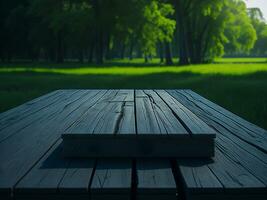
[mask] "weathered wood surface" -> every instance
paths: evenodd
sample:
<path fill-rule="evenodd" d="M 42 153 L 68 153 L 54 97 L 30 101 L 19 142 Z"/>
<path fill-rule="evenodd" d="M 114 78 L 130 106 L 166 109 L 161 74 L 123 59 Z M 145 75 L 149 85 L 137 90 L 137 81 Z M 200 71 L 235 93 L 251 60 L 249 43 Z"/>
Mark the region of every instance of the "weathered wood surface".
<path fill-rule="evenodd" d="M 260 200 L 266 200 L 267 194 L 267 131 L 256 126 L 189 90 L 144 90 L 139 92 L 131 90 L 59 90 L 43 96 L 4 113 L 0 113 L 0 199 L 69 199 L 149 199 L 176 199 L 180 192 L 184 193 L 189 200 L 233 199 Z M 134 135 L 139 133 L 146 133 L 151 125 L 159 136 L 172 136 L 172 130 L 181 129 L 181 124 L 189 134 L 202 134 L 201 127 L 202 121 L 218 133 L 215 141 L 215 157 L 211 159 L 178 159 L 174 162 L 169 160 L 161 160 L 141 159 L 124 161 L 126 159 L 67 159 L 62 157 L 62 147 L 61 134 L 91 112 L 96 112 L 95 119 L 101 116 L 111 121 L 106 127 L 95 123 L 97 129 L 109 134 L 114 132 Z M 105 115 L 96 109 L 96 105 L 107 107 L 111 112 L 121 111 L 121 101 L 125 102 L 124 108 L 129 115 L 121 115 L 113 117 L 109 114 Z M 148 109 L 139 119 L 134 115 L 137 110 L 137 101 L 141 102 L 139 112 Z M 183 123 L 191 119 L 195 119 L 195 115 L 200 119 L 196 124 L 192 123 L 186 129 Z M 182 115 L 173 125 L 167 120 Z M 146 124 L 138 127 L 137 120 L 145 120 Z M 120 120 L 120 125 L 113 126 L 116 120 Z M 150 122 L 152 118 L 156 119 L 157 123 Z M 133 126 L 124 126 L 124 124 L 136 124 Z M 165 109 L 160 112 L 158 105 Z M 111 100 L 112 95 L 116 97 Z M 167 132 L 165 126 L 169 127 Z"/>
<path fill-rule="evenodd" d="M 186 106 L 200 118 L 206 122 L 211 122 L 216 121 L 218 125 L 235 136 L 258 148 L 267 153 L 267 137 L 266 130 L 262 129 L 251 123 L 230 112 L 195 93 L 189 90 L 184 90 L 180 91 L 167 91 L 171 94 L 174 94 L 182 104 L 182 100 Z M 210 118 L 205 120 L 200 116 L 206 114 L 206 116 L 210 115 Z M 195 109 L 199 107 L 201 109 Z"/>
<path fill-rule="evenodd" d="M 157 90 L 156 92 L 160 95 L 163 100 L 168 104 L 175 115 L 187 129 L 191 136 L 196 137 L 201 137 L 205 136 L 207 138 L 212 137 L 210 138 L 214 138 L 216 132 L 200 119 L 192 112 L 184 106 L 176 99 L 174 98 L 165 91 L 163 90 Z"/>
<path fill-rule="evenodd" d="M 169 160 L 137 160 L 136 164 L 137 178 L 137 184 L 136 199 L 140 200 L 151 199 L 177 199 L 177 193 L 175 179 L 172 172 L 171 165 Z"/>
<path fill-rule="evenodd" d="M 0 186 L 1 190 L 10 190 L 17 183 L 19 179 L 23 177 L 51 147 L 60 137 L 62 132 L 73 122 L 73 119 L 78 118 L 95 98 L 100 98 L 104 91 L 61 91 L 65 94 L 56 103 L 48 107 L 44 110 L 28 117 L 0 131 L 0 135 L 9 135 L 5 139 L 0 142 Z M 26 126 L 23 126 L 23 121 L 31 121 L 30 125 Z"/>
<path fill-rule="evenodd" d="M 135 134 L 135 121 L 133 104 L 134 100 L 134 90 L 110 90 L 102 99 L 95 104 L 91 108 L 87 110 L 85 114 L 80 116 L 80 118 L 72 124 L 72 126 L 67 129 L 64 133 L 83 134 Z"/>
<path fill-rule="evenodd" d="M 92 197 L 92 200 L 95 199 L 131 199 L 132 169 L 132 161 L 128 159 L 129 160 L 121 159 L 99 159 L 97 163 L 93 179 L 92 180 L 92 184 L 90 185 L 90 189 Z"/>
<path fill-rule="evenodd" d="M 206 124 L 195 115 L 176 100 L 164 91 L 158 91 L 159 94 L 152 90 L 116 90 L 107 92 L 109 93 L 90 109 L 69 127 L 62 136 L 64 145 L 64 156 L 69 157 L 143 157 L 212 157 L 214 154 L 214 143 L 215 131 Z"/>
<path fill-rule="evenodd" d="M 190 134 L 187 131 L 183 126 L 173 114 L 172 111 L 164 102 L 154 91 L 150 90 L 136 90 L 136 110 L 137 126 L 137 130 L 138 134 L 182 134 L 186 136 Z"/>
<path fill-rule="evenodd" d="M 70 193 L 85 193 L 88 191 L 88 187 L 93 170 L 95 161 L 93 160 L 69 159 L 64 159 L 61 154 L 62 154 L 62 149 L 61 140 L 59 140 L 32 169 L 24 176 L 22 180 L 18 182 L 13 193 L 18 194 L 23 193 L 25 196 L 26 192 L 30 197 L 31 194 L 38 193 L 46 193 L 44 194 L 61 192 Z"/>
<path fill-rule="evenodd" d="M 178 166 L 185 185 L 187 194 L 189 199 L 198 199 L 197 194 L 201 193 L 202 198 L 222 198 L 266 199 L 267 195 L 267 156 L 265 147 L 267 143 L 267 132 L 261 128 L 257 127 L 202 97 L 191 91 L 187 90 L 178 91 L 170 90 L 169 93 L 180 102 L 218 132 L 215 142 L 215 158 L 208 160 L 177 160 Z"/>

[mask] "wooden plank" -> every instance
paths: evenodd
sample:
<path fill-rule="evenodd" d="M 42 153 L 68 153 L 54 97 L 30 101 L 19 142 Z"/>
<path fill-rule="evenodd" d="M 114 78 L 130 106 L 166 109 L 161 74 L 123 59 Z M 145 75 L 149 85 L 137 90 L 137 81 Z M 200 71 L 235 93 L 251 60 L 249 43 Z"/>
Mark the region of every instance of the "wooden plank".
<path fill-rule="evenodd" d="M 118 101 L 127 102 L 133 102 L 134 100 L 134 90 L 127 90 L 123 89 L 125 90 L 121 89 L 123 90 L 119 90 L 117 95 L 111 100 L 109 101 L 114 101 L 114 102 Z"/>
<path fill-rule="evenodd" d="M 97 199 L 131 199 L 132 172 L 132 164 L 131 160 L 105 159 L 97 160 L 97 164 L 93 179 L 92 178 L 92 183 L 90 187 L 90 191 L 92 196 L 92 200 Z"/>
<path fill-rule="evenodd" d="M 160 129 L 162 133 L 166 132 L 168 134 L 181 134 L 185 136 L 185 137 L 189 136 L 189 133 L 188 132 L 179 121 L 173 113 L 172 111 L 160 97 L 152 90 L 144 90 L 143 93 L 147 96 L 151 103 L 157 121 Z M 138 122 L 141 123 L 143 122 Z"/>
<path fill-rule="evenodd" d="M 69 98 L 76 93 L 78 92 L 76 91 L 63 91 L 61 92 L 62 94 L 58 97 L 54 96 L 56 97 L 53 99 L 48 99 L 53 102 L 51 103 L 47 102 L 47 104 L 42 110 L 42 106 L 43 102 L 41 100 L 40 104 L 41 110 L 40 108 L 39 112 L 37 108 L 37 112 L 32 112 L 32 110 L 26 106 L 22 107 L 26 109 L 26 111 L 20 110 L 16 113 L 17 112 L 11 113 L 7 118 L 6 116 L 2 123 L 7 123 L 7 127 L 6 125 L 1 125 L 0 132 L 0 143 L 18 132 L 19 130 L 24 129 L 30 126 L 34 123 L 39 121 L 43 118 L 46 117 L 47 111 L 48 110 L 52 107 L 57 107 L 60 102 L 64 101 Z M 38 107 L 38 102 L 40 101 L 37 101 L 37 105 L 35 104 L 31 104 L 35 106 L 34 107 Z M 44 113 L 42 114 L 44 115 L 40 115 L 40 112 Z M 21 114 L 23 116 L 20 116 L 20 112 Z M 14 119 L 14 121 L 11 120 Z M 32 109 L 35 110 L 34 108 Z"/>
<path fill-rule="evenodd" d="M 215 161 L 209 159 L 179 159 L 181 160 L 177 160 L 177 162 L 182 179 L 183 183 L 185 186 L 185 191 L 187 195 L 191 195 L 194 193 L 214 193 L 223 192 L 223 186 L 218 179 L 209 168 L 207 165 Z"/>
<path fill-rule="evenodd" d="M 77 120 L 62 136 L 64 144 L 64 155 L 67 157 L 103 157 L 107 158 L 114 157 L 124 157 L 128 158 L 135 157 L 187 157 L 210 157 L 214 155 L 214 142 L 213 138 L 209 139 L 205 138 L 192 138 L 187 131 L 175 116 L 171 110 L 159 96 L 153 90 L 137 90 L 135 95 L 136 115 L 137 123 L 135 123 L 135 111 L 133 99 L 133 90 L 129 92 L 115 90 L 110 92 L 107 96 L 100 101 Z M 140 132 L 136 135 L 136 125 Z M 130 100 L 128 94 L 132 94 Z M 124 101 L 127 97 L 130 101 Z"/>
<path fill-rule="evenodd" d="M 42 158 L 18 183 L 14 189 L 14 197 L 17 199 L 26 199 L 37 198 L 44 195 L 45 196 L 49 195 L 49 199 L 65 199 L 64 196 L 75 194 L 78 195 L 84 194 L 85 196 L 89 197 L 88 191 L 88 187 L 92 174 L 95 160 L 65 159 L 62 156 L 62 149 L 61 140 L 59 140 Z"/>
<path fill-rule="evenodd" d="M 208 119 L 215 121 L 216 123 L 221 125 L 230 132 L 230 133 L 252 145 L 260 149 L 267 154 L 267 131 L 264 130 L 240 118 L 226 110 L 217 106 L 213 107 L 215 105 L 208 100 L 204 100 L 203 97 L 201 98 L 192 92 L 187 90 L 182 91 L 168 91 L 171 95 L 180 100 L 183 98 L 188 102 L 188 105 L 191 104 L 192 108 L 197 108 L 207 115 L 210 115 Z"/>
<path fill-rule="evenodd" d="M 233 135 L 225 129 L 218 124 L 212 121 L 209 121 L 209 124 L 215 129 L 216 129 L 219 134 L 217 135 L 216 146 L 233 162 L 239 163 L 245 168 L 252 174 L 260 180 L 267 185 L 266 179 L 267 177 L 263 175 L 267 173 L 267 154 L 265 154 L 258 149 L 255 148 L 255 147 L 248 144 Z M 205 116 L 200 116 L 204 119 L 208 121 Z"/>
<path fill-rule="evenodd" d="M 218 138 L 216 147 L 230 160 L 235 163 L 239 163 L 239 165 L 241 165 L 252 174 L 259 180 L 267 186 L 267 164 L 261 161 L 261 160 L 247 152 L 247 151 L 237 146 L 229 139 L 222 135 L 219 135 Z"/>
<path fill-rule="evenodd" d="M 231 159 L 235 159 L 235 161 L 240 163 L 260 180 L 266 184 L 266 177 L 262 174 L 266 174 L 267 154 L 260 148 L 255 147 L 241 138 L 236 136 L 237 133 L 239 133 L 239 130 L 237 130 L 233 133 L 229 127 L 231 125 L 217 118 L 215 118 L 213 113 L 217 111 L 211 110 L 207 113 L 205 109 L 206 107 L 203 108 L 199 106 L 195 106 L 193 101 L 189 101 L 183 97 L 188 94 L 181 93 L 176 93 L 181 95 L 178 97 L 183 101 L 185 105 L 191 106 L 191 109 L 193 109 L 197 115 L 203 119 L 207 123 L 212 127 L 217 130 L 218 134 L 217 146 L 221 148 L 222 152 L 223 150 L 227 156 L 228 154 Z M 240 128 L 240 132 L 243 130 Z"/>
<path fill-rule="evenodd" d="M 4 112 L 0 113 L 0 123 L 1 127 L 6 123 L 4 123 L 5 121 L 3 120 L 8 120 L 9 117 L 12 116 L 15 118 L 14 114 L 15 115 L 19 115 L 20 116 L 26 112 L 30 111 L 34 107 L 36 107 L 33 105 L 38 105 L 37 108 L 39 108 L 39 104 L 41 104 L 45 102 L 49 102 L 49 99 L 54 98 L 57 96 L 59 96 L 63 93 L 62 92 L 61 90 L 58 90 L 54 91 L 39 97 L 25 103 L 21 105 Z M 10 120 L 12 120 L 11 118 Z"/>
<path fill-rule="evenodd" d="M 113 157 L 117 155 L 120 157 L 126 156 L 128 140 L 124 135 L 136 135 L 135 125 L 134 106 L 133 97 L 134 91 L 116 90 L 110 90 L 97 104 L 87 111 L 70 127 L 62 135 L 64 142 L 64 154 L 69 157 L 79 156 L 80 157 Z M 124 146 L 125 151 L 120 151 Z M 116 138 L 113 136 L 116 135 Z"/>
<path fill-rule="evenodd" d="M 136 114 L 137 134 L 166 134 L 166 130 L 164 133 L 163 131 L 165 130 L 161 130 L 158 124 L 157 119 L 154 112 L 153 106 L 148 96 L 141 90 L 136 90 L 135 93 L 136 113 Z"/>
<path fill-rule="evenodd" d="M 207 99 L 190 90 L 185 90 L 183 91 L 193 96 L 198 101 L 200 101 L 204 103 L 215 110 L 223 115 L 228 118 L 236 122 L 245 128 L 257 133 L 260 135 L 264 135 L 266 138 L 266 135 L 267 131 L 248 121 L 233 113 L 229 111 Z"/>
<path fill-rule="evenodd" d="M 218 178 L 220 181 L 224 186 L 225 190 L 229 189 L 228 190 L 241 192 L 255 192 L 257 191 L 262 192 L 266 191 L 266 186 L 259 180 L 241 165 L 237 162 L 234 162 L 222 152 L 217 148 L 215 150 L 216 154 L 214 158 L 214 163 L 210 164 L 209 167 L 212 171 Z"/>
<path fill-rule="evenodd" d="M 202 140 L 189 138 L 187 139 L 174 136 L 167 136 L 169 135 L 161 136 L 134 136 L 125 135 L 111 136 L 107 136 L 99 134 L 97 135 L 87 136 L 84 134 L 80 137 L 76 136 L 76 137 L 63 138 L 64 154 L 65 157 L 80 158 L 110 158 L 114 157 L 125 158 L 171 158 L 188 157 L 192 158 L 200 157 L 205 158 L 214 156 L 214 142 L 212 141 Z"/>
<path fill-rule="evenodd" d="M 247 152 L 247 153 L 252 155 L 260 160 L 264 163 L 266 164 L 267 162 L 267 154 L 263 151 L 262 151 L 260 147 L 259 147 L 246 142 L 248 141 L 242 139 L 242 137 L 238 137 L 230 131 L 228 127 L 229 125 L 218 118 L 214 118 L 211 112 L 205 112 L 207 111 L 198 106 L 196 106 L 194 101 L 189 101 L 186 95 L 183 91 L 178 91 L 173 95 L 176 95 L 183 104 L 189 108 L 200 118 L 204 121 L 210 126 L 218 132 L 218 136 L 222 135 L 224 136 L 233 142 L 236 146 L 241 148 Z"/>
<path fill-rule="evenodd" d="M 136 166 L 137 174 L 137 188 L 136 199 L 140 200 L 143 199 L 156 199 L 154 200 L 161 199 L 159 200 L 168 199 L 177 199 L 177 193 L 175 180 L 172 171 L 170 163 L 168 160 L 137 160 Z"/>
<path fill-rule="evenodd" d="M 184 105 L 188 108 L 204 121 L 218 132 L 216 141 L 215 156 L 213 159 L 214 162 L 195 161 L 189 160 L 185 163 L 178 162 L 178 164 L 188 192 L 189 199 L 193 199 L 197 198 L 197 194 L 194 197 L 193 193 L 203 193 L 203 198 L 217 198 L 228 197 L 233 199 L 234 197 L 238 198 L 238 195 L 248 194 L 247 199 L 252 199 L 254 192 L 254 198 L 259 197 L 260 200 L 267 192 L 266 181 L 266 155 L 262 152 L 260 148 L 256 148 L 231 132 L 228 127 L 232 124 L 227 124 L 224 120 L 218 117 L 214 118 L 214 112 L 218 112 L 214 109 L 208 109 L 195 101 L 194 98 L 183 91 L 168 91 Z"/>
<path fill-rule="evenodd" d="M 123 108 L 121 112 L 121 117 L 119 125 L 118 124 L 117 134 L 136 134 L 136 128 L 135 115 L 135 111 L 134 102 L 132 101 L 130 102 L 125 102 L 125 104 L 123 104 Z"/>
<path fill-rule="evenodd" d="M 60 152 L 61 154 L 62 149 L 60 146 L 61 140 L 59 140 L 37 164 L 37 165 L 32 168 L 29 173 L 26 174 L 19 182 L 16 186 L 15 189 L 15 194 L 18 193 L 56 193 L 58 188 L 58 186 L 69 164 L 70 160 L 66 159 L 60 159 L 61 157 Z"/>
<path fill-rule="evenodd" d="M 23 176 L 27 171 L 47 150 L 56 140 L 54 140 L 43 149 L 44 145 L 40 144 L 38 145 L 37 141 L 42 141 L 43 138 L 40 138 L 41 133 L 36 130 L 42 130 L 43 126 L 46 125 L 47 117 L 51 116 L 54 112 L 55 108 L 54 106 L 53 109 L 47 108 L 47 112 L 45 112 L 39 117 L 39 121 L 34 121 L 30 127 L 26 127 L 22 129 L 18 129 L 18 124 L 16 124 L 3 131 L 0 132 L 2 134 L 8 134 L 12 135 L 0 143 L 0 163 L 1 167 L 0 176 L 0 188 L 9 188 L 13 186 L 19 178 Z M 62 104 L 64 105 L 68 99 L 73 93 L 72 92 L 68 94 L 64 94 L 68 97 L 62 100 Z M 40 154 L 32 160 L 30 158 L 38 153 L 38 149 L 42 149 L 42 153 Z M 63 108 L 56 104 L 59 109 Z M 37 148 L 33 153 L 32 149 Z M 31 120 L 35 120 L 35 116 L 34 118 Z M 35 136 L 39 136 L 38 138 Z M 48 137 L 44 137 L 45 139 Z"/>
<path fill-rule="evenodd" d="M 243 166 L 229 158 L 222 152 L 216 148 L 216 154 L 212 161 L 210 160 L 179 160 L 177 161 L 181 175 L 185 185 L 185 191 L 188 196 L 194 195 L 194 193 L 206 195 L 212 194 L 216 194 L 220 198 L 224 193 L 231 194 L 241 194 L 248 193 L 246 194 L 254 193 L 260 195 L 266 193 L 266 186 Z"/>
<path fill-rule="evenodd" d="M 194 137 L 199 136 L 204 137 L 202 136 L 208 137 L 215 138 L 216 134 L 216 132 L 200 119 L 197 116 L 184 106 L 177 100 L 167 93 L 166 91 L 162 90 L 156 90 L 156 91 L 159 95 L 168 105 L 171 109 L 174 114 L 175 112 L 176 117 L 180 119 L 181 122 L 191 134 Z"/>
<path fill-rule="evenodd" d="M 64 194 L 73 194 L 71 193 L 79 194 L 88 193 L 88 187 L 93 174 L 93 170 L 95 165 L 95 160 L 93 159 L 70 159 L 69 158 L 70 162 L 65 172 L 65 173 L 58 186 L 59 193 Z M 67 158 L 62 158 L 62 151 L 60 155 L 62 159 L 66 159 Z"/>
<path fill-rule="evenodd" d="M 109 90 L 109 94 L 89 110 L 78 120 L 67 130 L 65 132 L 67 138 L 67 134 L 73 134 L 71 135 L 80 134 L 135 134 L 135 124 L 134 109 L 132 101 L 127 102 L 134 99 L 130 97 L 133 96 L 133 91 L 129 92 L 114 90 L 110 91 Z"/>
<path fill-rule="evenodd" d="M 11 137 L 0 143 L 0 163 L 1 167 L 0 176 L 0 187 L 4 190 L 12 188 L 17 181 L 27 172 L 31 169 L 31 168 L 49 148 L 52 144 L 60 138 L 60 134 L 84 112 L 98 101 L 107 91 L 80 91 L 70 98 L 64 99 L 61 103 L 56 106 L 52 106 L 43 113 L 44 117 L 39 121 L 34 123 L 29 127 L 19 130 Z"/>

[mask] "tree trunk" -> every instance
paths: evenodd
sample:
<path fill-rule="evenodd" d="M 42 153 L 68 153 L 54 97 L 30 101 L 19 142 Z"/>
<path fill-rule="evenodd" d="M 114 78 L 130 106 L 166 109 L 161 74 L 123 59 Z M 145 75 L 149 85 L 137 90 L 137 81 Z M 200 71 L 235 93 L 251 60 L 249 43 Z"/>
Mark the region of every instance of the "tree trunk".
<path fill-rule="evenodd" d="M 84 62 L 84 52 L 83 48 L 80 48 L 79 51 L 79 62 L 82 63 Z"/>
<path fill-rule="evenodd" d="M 129 50 L 129 60 L 132 60 L 133 58 L 133 53 L 134 43 L 134 39 L 132 38 Z"/>
<path fill-rule="evenodd" d="M 125 45 L 123 40 L 121 44 L 120 57 L 122 59 L 124 59 L 125 53 Z"/>
<path fill-rule="evenodd" d="M 145 60 L 145 63 L 148 63 L 149 59 L 147 55 L 144 56 Z"/>
<path fill-rule="evenodd" d="M 100 29 L 99 31 L 96 35 L 96 43 L 97 41 L 96 50 L 96 63 L 99 64 L 103 64 L 103 37 L 102 32 Z"/>
<path fill-rule="evenodd" d="M 142 52 L 140 46 L 138 46 L 137 51 L 137 56 L 138 58 L 142 58 L 143 56 L 142 57 Z"/>
<path fill-rule="evenodd" d="M 96 63 L 98 64 L 102 64 L 103 62 L 104 45 L 103 44 L 103 35 L 102 24 L 100 24 L 100 10 L 99 1 L 97 0 L 93 0 L 93 6 L 95 13 L 95 37 L 96 49 L 95 47 Z"/>
<path fill-rule="evenodd" d="M 158 46 L 159 50 L 160 63 L 164 63 L 164 47 L 162 42 L 160 42 Z"/>
<path fill-rule="evenodd" d="M 60 30 L 57 35 L 57 63 L 63 63 L 64 58 L 63 53 L 63 44 L 62 33 Z"/>
<path fill-rule="evenodd" d="M 105 59 L 108 60 L 112 58 L 111 55 L 110 48 L 110 44 L 111 38 L 110 33 L 108 33 L 106 34 L 105 47 Z"/>
<path fill-rule="evenodd" d="M 179 26 L 179 39 L 180 43 L 179 48 L 180 52 L 179 50 L 179 64 L 182 65 L 188 65 L 189 63 L 188 52 L 188 48 L 186 34 L 184 32 L 184 26 L 182 21 Z"/>
<path fill-rule="evenodd" d="M 88 58 L 88 63 L 92 63 L 93 61 L 94 52 L 95 48 L 95 42 L 93 39 L 90 44 Z"/>
<path fill-rule="evenodd" d="M 172 65 L 173 63 L 172 59 L 171 46 L 169 42 L 165 42 L 165 55 L 166 65 Z"/>
<path fill-rule="evenodd" d="M 180 4 L 180 1 L 178 0 L 174 1 L 176 2 L 175 8 L 176 10 L 176 14 L 177 28 L 179 36 L 179 64 L 182 65 L 187 65 L 189 64 L 188 53 L 188 47 L 186 33 L 185 22 L 185 18 L 184 14 L 183 9 Z"/>

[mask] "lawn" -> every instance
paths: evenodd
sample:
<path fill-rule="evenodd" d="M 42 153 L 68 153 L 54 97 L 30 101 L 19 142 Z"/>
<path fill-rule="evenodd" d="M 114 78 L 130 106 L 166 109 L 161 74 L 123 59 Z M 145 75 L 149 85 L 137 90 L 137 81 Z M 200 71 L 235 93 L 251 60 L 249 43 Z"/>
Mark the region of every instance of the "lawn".
<path fill-rule="evenodd" d="M 265 58 L 257 58 L 250 61 L 247 59 L 222 59 L 216 63 L 212 64 L 176 67 L 159 65 L 157 60 L 149 64 L 142 64 L 143 60 L 136 60 L 129 62 L 118 60 L 110 62 L 102 66 L 96 66 L 84 64 L 71 63 L 61 64 L 44 64 L 37 63 L 29 64 L 25 63 L 6 65 L 8 64 L 0 64 L 0 112 L 4 111 L 27 101 L 31 99 L 56 89 L 71 88 L 173 88 L 177 89 L 182 88 L 187 88 L 191 89 L 248 120 L 262 127 L 267 129 L 267 63 L 263 63 Z"/>

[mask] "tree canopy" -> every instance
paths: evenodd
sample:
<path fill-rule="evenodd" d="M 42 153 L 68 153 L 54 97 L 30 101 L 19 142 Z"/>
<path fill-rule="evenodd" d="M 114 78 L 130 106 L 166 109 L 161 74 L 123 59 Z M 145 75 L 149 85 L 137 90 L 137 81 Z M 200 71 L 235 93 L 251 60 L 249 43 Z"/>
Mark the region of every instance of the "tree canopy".
<path fill-rule="evenodd" d="M 250 53 L 259 56 L 266 56 L 267 36 L 267 26 L 259 9 L 247 9 L 245 3 L 241 0 L 118 0 L 11 0 L 1 1 L 0 10 L 0 55 L 2 60 L 22 59 L 41 60 L 48 60 L 52 62 L 62 62 L 66 60 L 75 60 L 93 62 L 100 64 L 109 59 L 118 58 L 125 58 L 144 57 L 146 61 L 153 57 L 158 56 L 168 64 L 173 64 L 172 55 L 179 57 L 180 64 L 200 63 L 207 62 L 224 55 L 245 55 Z"/>

